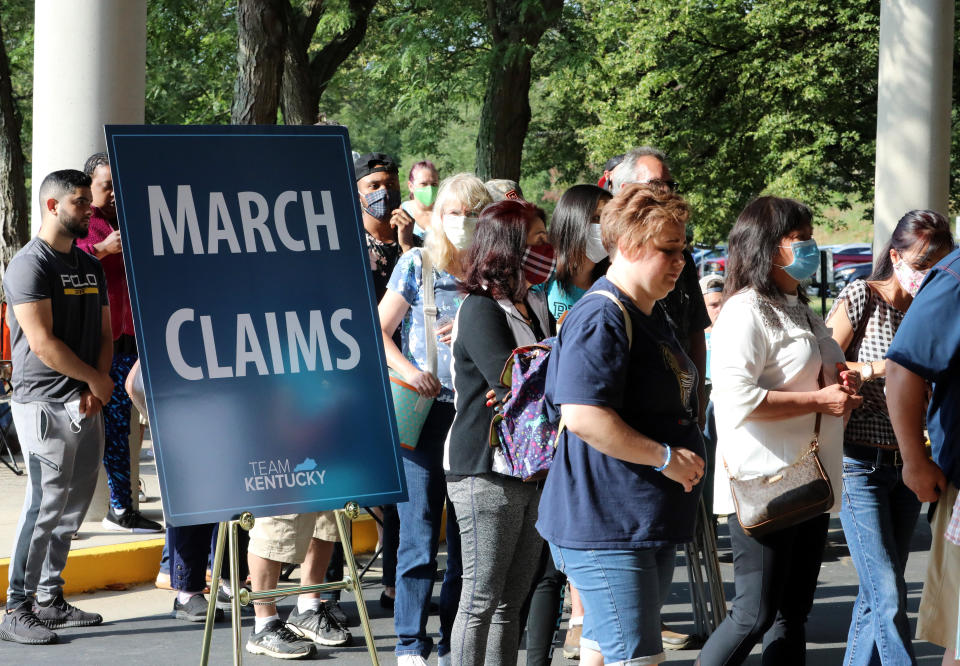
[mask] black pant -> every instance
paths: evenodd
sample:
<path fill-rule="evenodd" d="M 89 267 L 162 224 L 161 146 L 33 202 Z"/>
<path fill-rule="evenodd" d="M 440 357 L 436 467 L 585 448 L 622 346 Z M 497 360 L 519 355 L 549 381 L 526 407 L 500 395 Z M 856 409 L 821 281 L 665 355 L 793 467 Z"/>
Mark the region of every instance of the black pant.
<path fill-rule="evenodd" d="M 827 535 L 829 515 L 823 514 L 798 525 L 758 538 L 747 536 L 743 531 L 735 514 L 729 514 L 728 521 L 734 558 L 735 596 L 730 614 L 710 637 L 700 655 L 700 666 L 724 666 L 743 663 L 756 643 L 763 639 L 762 665 L 767 666 L 802 666 L 805 662 L 805 623 L 812 606 Z"/>
<path fill-rule="evenodd" d="M 545 666 L 550 663 L 550 656 L 553 639 L 561 618 L 563 589 L 566 583 L 566 576 L 556 569 L 547 544 L 544 543 L 540 561 L 532 589 L 520 613 L 520 633 L 522 637 L 525 623 L 526 632 L 527 666 Z"/>

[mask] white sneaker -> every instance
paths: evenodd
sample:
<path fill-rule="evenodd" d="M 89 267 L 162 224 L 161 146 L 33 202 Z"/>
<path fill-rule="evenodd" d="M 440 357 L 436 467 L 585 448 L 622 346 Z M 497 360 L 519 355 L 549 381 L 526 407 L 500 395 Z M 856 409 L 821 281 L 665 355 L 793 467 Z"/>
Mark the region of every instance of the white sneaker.
<path fill-rule="evenodd" d="M 397 666 L 428 666 L 428 665 L 425 659 L 418 655 L 402 655 L 397 658 Z"/>
<path fill-rule="evenodd" d="M 452 662 L 450 652 L 442 656 L 438 655 L 438 666 L 451 666 Z"/>

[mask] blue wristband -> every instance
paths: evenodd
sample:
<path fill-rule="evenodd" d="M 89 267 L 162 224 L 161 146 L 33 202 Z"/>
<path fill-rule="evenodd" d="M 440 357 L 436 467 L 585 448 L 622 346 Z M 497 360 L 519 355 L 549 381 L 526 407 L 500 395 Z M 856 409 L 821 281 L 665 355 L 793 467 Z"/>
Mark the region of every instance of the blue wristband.
<path fill-rule="evenodd" d="M 662 444 L 666 447 L 667 451 L 666 459 L 662 465 L 658 467 L 654 467 L 654 471 L 659 472 L 663 472 L 667 468 L 671 461 L 672 455 L 672 450 L 669 444 Z"/>

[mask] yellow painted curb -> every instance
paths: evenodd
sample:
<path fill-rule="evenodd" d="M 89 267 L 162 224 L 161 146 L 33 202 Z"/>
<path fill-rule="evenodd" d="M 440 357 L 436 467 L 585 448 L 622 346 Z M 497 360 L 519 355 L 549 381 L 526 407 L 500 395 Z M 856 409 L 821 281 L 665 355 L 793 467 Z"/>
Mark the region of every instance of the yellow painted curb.
<path fill-rule="evenodd" d="M 64 594 L 69 595 L 99 589 L 115 584 L 131 584 L 155 580 L 157 574 L 163 546 L 163 539 L 152 539 L 142 541 L 71 550 L 63 573 L 64 581 Z M 9 558 L 0 559 L 0 580 L 8 580 Z M 0 601 L 5 601 L 6 585 L 0 591 Z"/>

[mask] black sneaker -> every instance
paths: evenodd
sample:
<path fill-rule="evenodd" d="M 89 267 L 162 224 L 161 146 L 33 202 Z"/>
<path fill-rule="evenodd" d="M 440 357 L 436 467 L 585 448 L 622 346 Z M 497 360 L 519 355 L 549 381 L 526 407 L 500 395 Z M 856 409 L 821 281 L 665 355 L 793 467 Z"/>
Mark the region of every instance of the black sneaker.
<path fill-rule="evenodd" d="M 56 643 L 59 637 L 41 622 L 31 609 L 31 604 L 27 602 L 12 610 L 5 613 L 0 621 L 0 639 L 25 644 L 38 645 Z"/>
<path fill-rule="evenodd" d="M 333 618 L 322 603 L 317 611 L 307 611 L 300 615 L 296 606 L 291 612 L 287 620 L 287 624 L 292 630 L 317 643 L 328 646 L 341 646 L 348 645 L 352 637 L 349 631 Z"/>
<path fill-rule="evenodd" d="M 40 621 L 49 628 L 53 629 L 67 627 L 82 627 L 100 625 L 103 620 L 101 615 L 83 611 L 65 601 L 61 592 L 46 604 L 38 602 L 36 607 L 35 614 Z"/>
<path fill-rule="evenodd" d="M 232 596 L 221 587 L 217 590 L 216 604 L 217 608 L 225 612 L 232 611 Z M 240 611 L 242 615 L 254 615 L 253 605 L 252 604 L 240 605 Z"/>
<path fill-rule="evenodd" d="M 337 600 L 331 600 L 333 601 L 322 602 L 322 604 L 325 608 L 328 614 L 342 627 L 346 627 L 350 625 L 348 617 L 343 609 L 342 609 Z"/>
<path fill-rule="evenodd" d="M 203 594 L 196 594 L 189 599 L 185 604 L 181 604 L 178 597 L 175 600 L 172 614 L 174 618 L 191 622 L 205 622 L 207 617 L 208 603 Z M 224 611 L 218 608 L 215 610 L 214 621 L 222 621 L 224 618 Z"/>
<path fill-rule="evenodd" d="M 136 534 L 159 533 L 163 532 L 164 528 L 160 523 L 146 518 L 138 510 L 128 509 L 121 515 L 118 515 L 112 506 L 111 506 L 106 517 L 102 521 L 102 527 L 106 530 L 132 533 Z"/>
<path fill-rule="evenodd" d="M 259 654 L 281 659 L 298 659 L 312 656 L 314 652 L 314 646 L 313 642 L 294 633 L 280 620 L 272 620 L 261 632 L 252 632 L 245 646 L 246 651 L 253 654 Z"/>

